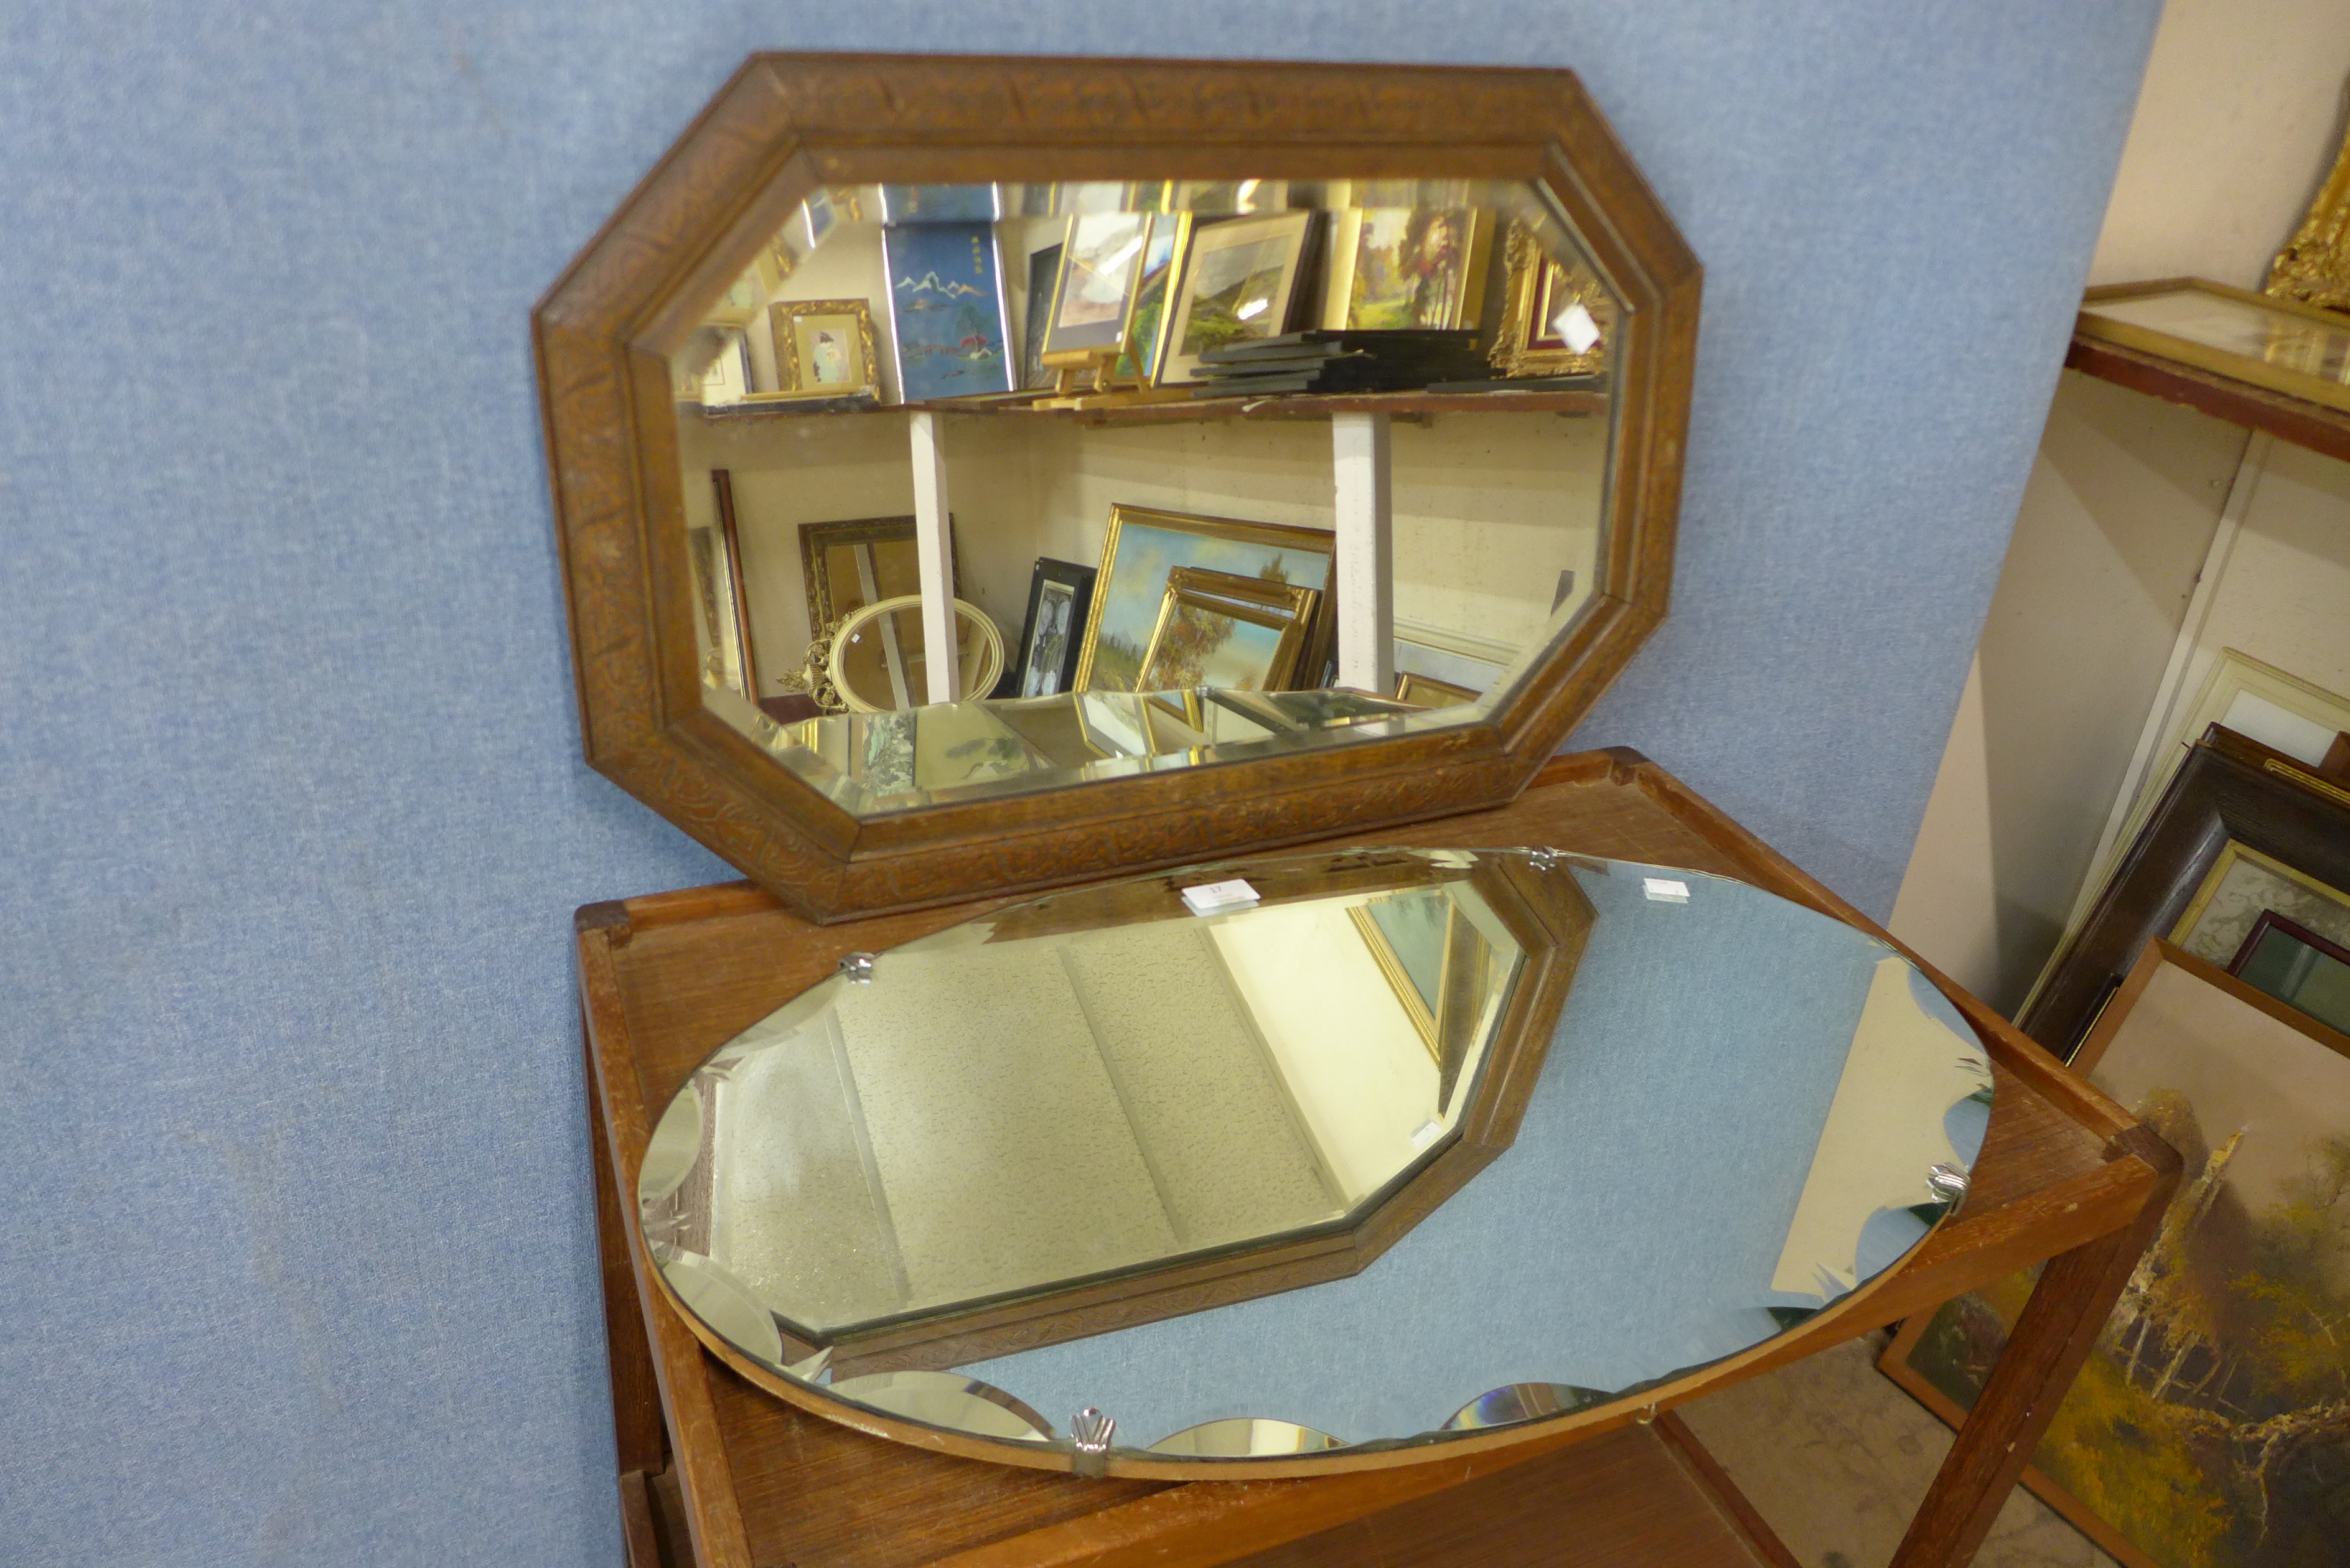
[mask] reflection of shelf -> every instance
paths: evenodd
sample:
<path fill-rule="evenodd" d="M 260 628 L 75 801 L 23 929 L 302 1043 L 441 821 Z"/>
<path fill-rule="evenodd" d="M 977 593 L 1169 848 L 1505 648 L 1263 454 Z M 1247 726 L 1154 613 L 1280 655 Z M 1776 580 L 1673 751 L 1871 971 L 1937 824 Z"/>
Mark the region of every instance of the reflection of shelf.
<path fill-rule="evenodd" d="M 2340 460 L 2350 461 L 2350 414 L 2289 393 L 2272 389 L 2151 352 L 2075 333 L 2065 363 L 2067 368 L 2255 430 L 2264 431 L 2292 443 Z"/>
<path fill-rule="evenodd" d="M 1540 389 L 1446 393 L 1419 391 L 1333 394 L 1300 393 L 1262 398 L 1226 397 L 1086 409 L 1041 409 L 1015 400 L 945 400 L 914 404 L 854 404 L 837 400 L 763 401 L 754 400 L 699 410 L 705 419 L 740 420 L 842 412 L 899 413 L 920 410 L 943 413 L 1068 421 L 1089 424 L 1159 424 L 1234 419 L 1315 419 L 1341 413 L 1432 414 L 1441 412 L 1544 412 L 1584 416 L 1606 415 L 1611 400 L 1605 390 Z"/>

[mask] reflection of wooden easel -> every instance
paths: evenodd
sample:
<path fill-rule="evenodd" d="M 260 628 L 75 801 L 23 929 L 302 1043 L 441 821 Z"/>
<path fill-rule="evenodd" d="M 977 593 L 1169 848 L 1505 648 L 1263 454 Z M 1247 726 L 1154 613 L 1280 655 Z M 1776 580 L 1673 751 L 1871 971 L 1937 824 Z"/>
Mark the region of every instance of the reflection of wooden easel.
<path fill-rule="evenodd" d="M 1040 409 L 1062 408 L 1078 410 L 1140 403 L 1189 400 L 1188 389 L 1153 387 L 1137 368 L 1122 378 L 1116 368 L 1124 351 L 1118 348 L 1065 349 L 1042 355 L 1039 362 L 1057 374 L 1051 394 L 1034 405 Z"/>

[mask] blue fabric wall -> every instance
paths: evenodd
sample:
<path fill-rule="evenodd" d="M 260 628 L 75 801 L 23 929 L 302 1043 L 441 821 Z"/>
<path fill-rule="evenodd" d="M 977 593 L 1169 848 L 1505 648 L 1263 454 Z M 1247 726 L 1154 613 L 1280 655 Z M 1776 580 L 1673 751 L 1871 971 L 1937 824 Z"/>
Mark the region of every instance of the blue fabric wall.
<path fill-rule="evenodd" d="M 14 1563 L 573 1564 L 618 1557 L 567 936 L 577 903 L 712 879 L 725 868 L 583 768 L 578 757 L 525 327 L 530 303 L 748 50 L 788 47 L 1241 54 L 1570 65 L 1581 72 L 1710 269 L 1674 616 L 1579 739 L 1639 744 L 1869 909 L 1888 908 L 2003 548 L 2158 10 L 2157 0 L 2096 5 L 1297 3 L 633 4 L 623 1 L 6 5 L 0 10 L 0 1559 Z"/>

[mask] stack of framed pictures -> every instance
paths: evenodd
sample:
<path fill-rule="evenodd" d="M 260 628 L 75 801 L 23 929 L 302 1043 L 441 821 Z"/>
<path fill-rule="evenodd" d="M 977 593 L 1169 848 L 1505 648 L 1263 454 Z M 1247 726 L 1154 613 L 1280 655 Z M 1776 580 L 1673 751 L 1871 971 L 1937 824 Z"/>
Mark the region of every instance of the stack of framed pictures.
<path fill-rule="evenodd" d="M 1079 691 L 1124 692 L 1211 686 L 1229 691 L 1269 691 L 1321 684 L 1333 638 L 1328 587 L 1336 538 L 1329 531 L 1173 513 L 1121 504 L 1113 507 L 1071 686 Z"/>
<path fill-rule="evenodd" d="M 2266 1564 L 2344 1563 L 2350 1532 L 2350 789 L 2301 761 L 2214 724 L 2189 754 L 2022 1022 L 2025 1029 L 2167 1138 L 2186 1158 L 2186 1179 L 2024 1480 L 2127 1568 L 2260 1568 Z M 1883 1358 L 1884 1371 L 1948 1420 L 1970 1408 L 2033 1282 L 2023 1274 L 1908 1321 Z"/>

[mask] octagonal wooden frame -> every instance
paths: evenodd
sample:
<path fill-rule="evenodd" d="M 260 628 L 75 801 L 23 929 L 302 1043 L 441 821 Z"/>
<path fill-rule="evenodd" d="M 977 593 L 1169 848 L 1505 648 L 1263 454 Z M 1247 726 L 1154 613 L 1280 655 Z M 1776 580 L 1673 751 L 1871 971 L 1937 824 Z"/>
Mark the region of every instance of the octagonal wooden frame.
<path fill-rule="evenodd" d="M 534 337 L 585 751 L 591 764 L 810 919 L 824 921 L 1139 870 L 1492 805 L 1515 797 L 1666 614 L 1702 275 L 1696 259 L 1572 73 L 1552 69 L 794 53 L 749 59 L 547 292 L 533 315 Z M 1484 721 L 1455 729 L 860 819 L 827 800 L 702 706 L 669 356 L 805 196 L 820 184 L 1177 178 L 1476 178 L 1543 180 L 1622 302 L 1607 535 L 1589 611 Z"/>

